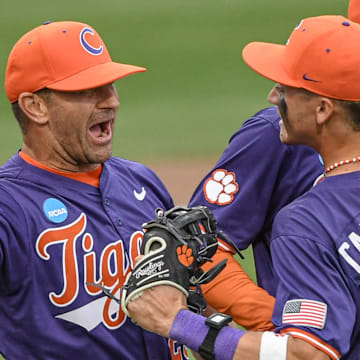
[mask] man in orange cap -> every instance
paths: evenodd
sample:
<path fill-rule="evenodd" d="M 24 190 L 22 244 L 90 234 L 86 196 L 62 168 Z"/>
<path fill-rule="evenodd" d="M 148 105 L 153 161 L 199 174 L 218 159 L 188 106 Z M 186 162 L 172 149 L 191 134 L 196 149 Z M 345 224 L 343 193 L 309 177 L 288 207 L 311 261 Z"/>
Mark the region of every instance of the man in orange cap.
<path fill-rule="evenodd" d="M 124 76 L 145 71 L 146 68 L 114 62 L 99 34 L 89 25 L 77 22 L 61 21 L 42 25 L 25 34 L 13 47 L 8 60 L 5 84 L 6 92 L 23 135 L 23 146 L 0 170 L 0 353 L 9 359 L 150 359 L 169 360 L 172 353 L 178 359 L 187 359 L 187 355 L 182 345 L 141 329 L 127 318 L 120 306 L 102 293 L 101 285 L 117 297 L 139 251 L 139 244 L 142 238 L 141 225 L 153 217 L 157 207 L 168 209 L 173 206 L 173 201 L 161 182 L 151 170 L 140 164 L 111 156 L 113 135 L 119 103 L 118 95 L 113 83 Z"/>
<path fill-rule="evenodd" d="M 239 130 L 232 134 L 228 145 L 214 167 L 209 170 L 194 192 L 189 206 L 202 205 L 209 207 L 218 221 L 218 226 L 230 237 L 240 250 L 247 249 L 251 244 L 255 263 L 258 287 L 255 286 L 233 255 L 236 251 L 219 240 L 220 246 L 213 260 L 218 261 L 227 258 L 227 267 L 211 283 L 201 286 L 207 303 L 218 310 L 232 316 L 233 320 L 248 330 L 268 330 L 273 328 L 271 317 L 275 300 L 276 287 L 269 244 L 274 217 L 280 209 L 310 189 L 322 180 L 324 170 L 321 159 L 316 151 L 307 146 L 283 144 L 279 138 L 279 115 L 275 105 L 261 110 L 245 121 Z M 360 0 L 350 0 L 348 8 L 348 18 L 360 24 Z M 203 268 L 208 269 L 209 264 L 205 264 Z"/>
<path fill-rule="evenodd" d="M 275 332 L 248 332 L 226 326 L 232 319 L 227 315 L 216 313 L 207 318 L 187 310 L 185 297 L 179 290 L 169 286 L 158 286 L 144 293 L 127 306 L 134 321 L 147 329 L 179 341 L 201 354 L 205 359 L 280 360 L 336 359 L 355 360 L 359 358 L 360 350 L 360 199 L 356 195 L 360 190 L 360 118 L 360 67 L 360 25 L 340 16 L 321 16 L 306 19 L 300 22 L 292 33 L 286 45 L 255 42 L 247 45 L 243 51 L 243 58 L 248 65 L 261 75 L 278 83 L 269 94 L 269 101 L 278 107 L 280 115 L 280 138 L 284 144 L 304 144 L 319 152 L 324 160 L 326 176 L 322 182 L 302 196 L 282 209 L 275 217 L 270 243 L 276 282 L 276 300 L 272 320 L 275 326 Z"/>

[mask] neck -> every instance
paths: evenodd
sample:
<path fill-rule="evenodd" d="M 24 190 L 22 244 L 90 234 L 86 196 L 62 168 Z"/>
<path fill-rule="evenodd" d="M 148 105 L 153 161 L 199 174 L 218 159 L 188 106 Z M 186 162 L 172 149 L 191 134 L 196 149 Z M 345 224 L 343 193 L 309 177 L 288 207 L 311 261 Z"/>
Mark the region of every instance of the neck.
<path fill-rule="evenodd" d="M 325 166 L 325 170 L 326 176 L 332 176 L 347 173 L 358 171 L 360 170 L 360 150 L 359 153 L 354 156 L 349 157 L 345 157 L 337 161 L 332 162 L 326 161 L 324 162 Z"/>
<path fill-rule="evenodd" d="M 62 162 L 56 161 L 50 157 L 42 156 L 37 155 L 31 148 L 24 143 L 21 151 L 32 159 L 48 168 L 52 169 L 56 171 L 67 173 L 81 173 L 90 172 L 98 169 L 100 164 L 83 164 L 71 163 L 64 160 Z"/>

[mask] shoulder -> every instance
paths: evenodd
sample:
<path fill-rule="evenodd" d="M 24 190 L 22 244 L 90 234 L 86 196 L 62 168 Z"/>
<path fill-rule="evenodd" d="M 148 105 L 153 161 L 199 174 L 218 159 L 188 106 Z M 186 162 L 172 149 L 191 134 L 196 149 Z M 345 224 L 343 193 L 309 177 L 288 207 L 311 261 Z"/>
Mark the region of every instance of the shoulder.
<path fill-rule="evenodd" d="M 227 148 L 234 149 L 230 151 L 236 151 L 240 148 L 242 152 L 255 152 L 261 154 L 273 152 L 276 153 L 286 153 L 288 150 L 288 145 L 282 143 L 280 139 L 280 129 L 279 124 L 280 118 L 277 112 L 277 107 L 269 107 L 261 110 L 246 120 L 242 125 L 231 137 Z"/>
<path fill-rule="evenodd" d="M 281 146 L 285 148 L 286 146 L 281 143 L 279 133 L 280 135 L 280 128 L 278 123 L 280 119 L 278 115 L 275 107 L 272 107 L 261 110 L 243 122 L 242 126 L 230 137 L 229 145 L 239 146 L 237 144 L 246 145 L 257 143 L 259 147 L 271 145 L 276 147 Z"/>
<path fill-rule="evenodd" d="M 249 118 L 244 122 L 242 127 L 248 128 L 255 127 L 260 127 L 267 128 L 275 133 L 279 136 L 280 127 L 279 125 L 280 117 L 277 111 L 277 107 L 269 107 L 261 110 L 256 113 Z"/>
<path fill-rule="evenodd" d="M 272 232 L 272 238 L 274 239 L 278 237 L 291 235 L 298 236 L 302 236 L 307 238 L 320 239 L 320 235 L 324 230 L 319 217 L 315 214 L 322 211 L 324 204 L 322 198 L 322 184 L 319 184 L 294 200 L 279 211 L 275 217 Z"/>
<path fill-rule="evenodd" d="M 0 179 L 5 178 L 14 178 L 18 177 L 21 172 L 22 172 L 24 168 L 22 165 L 23 165 L 23 161 L 21 159 L 18 154 L 15 154 L 3 164 L 0 168 Z"/>

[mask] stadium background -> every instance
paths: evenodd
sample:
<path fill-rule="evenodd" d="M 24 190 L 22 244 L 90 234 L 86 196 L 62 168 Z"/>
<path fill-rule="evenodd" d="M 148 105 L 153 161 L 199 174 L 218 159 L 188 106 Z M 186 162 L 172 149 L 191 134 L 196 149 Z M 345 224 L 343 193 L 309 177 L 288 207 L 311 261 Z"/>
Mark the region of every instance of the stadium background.
<path fill-rule="evenodd" d="M 1 78 L 0 101 L 0 165 L 21 146 L 21 136 L 4 91 L 4 82 L 6 61 L 12 46 L 22 34 L 46 21 L 73 20 L 87 23 L 94 27 L 103 38 L 114 60 L 146 67 L 149 71 L 122 79 L 116 83 L 121 102 L 114 141 L 114 155 L 142 162 L 152 167 L 165 182 L 178 205 L 186 204 L 195 186 L 215 162 L 225 147 L 229 138 L 250 115 L 267 105 L 266 96 L 273 83 L 253 73 L 242 61 L 241 52 L 244 45 L 251 41 L 270 41 L 284 44 L 292 30 L 303 17 L 327 14 L 346 14 L 348 1 L 344 0 L 182 0 L 77 0 L 64 0 L 60 1 L 36 0 L 31 2 L 24 0 L 10 1 L 0 0 L 0 41 L 1 49 L 0 66 Z M 250 252 L 244 268 L 254 277 Z"/>

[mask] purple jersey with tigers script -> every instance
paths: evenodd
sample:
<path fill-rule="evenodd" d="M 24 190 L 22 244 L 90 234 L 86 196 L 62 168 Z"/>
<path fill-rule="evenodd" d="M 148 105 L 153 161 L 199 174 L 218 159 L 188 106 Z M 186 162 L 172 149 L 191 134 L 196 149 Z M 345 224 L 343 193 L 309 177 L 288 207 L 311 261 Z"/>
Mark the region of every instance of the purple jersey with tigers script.
<path fill-rule="evenodd" d="M 195 191 L 190 202 L 190 206 L 202 204 L 209 207 L 217 219 L 219 228 L 225 232 L 241 250 L 252 244 L 256 268 L 258 284 L 271 294 L 275 295 L 275 287 L 273 279 L 273 270 L 269 248 L 272 224 L 275 215 L 281 208 L 312 187 L 315 180 L 323 171 L 318 155 L 314 150 L 304 146 L 290 146 L 282 144 L 279 137 L 279 117 L 276 107 L 270 107 L 257 113 L 245 122 L 242 126 L 231 138 L 228 146 L 211 172 L 204 178 Z"/>
<path fill-rule="evenodd" d="M 171 359 L 169 345 L 177 352 L 183 351 L 175 344 L 162 337 L 143 330 L 126 317 L 118 304 L 105 296 L 100 289 L 92 284 L 102 284 L 118 297 L 126 276 L 132 268 L 142 240 L 141 224 L 155 217 L 155 209 L 159 207 L 167 209 L 173 206 L 172 199 L 163 184 L 151 170 L 141 164 L 113 157 L 103 165 L 99 188 L 94 186 L 52 173 L 29 164 L 16 154 L 0 169 L 0 351 L 7 359 L 130 359 Z"/>
<path fill-rule="evenodd" d="M 275 218 L 271 243 L 271 250 L 278 287 L 276 294 L 276 301 L 273 320 L 277 330 L 304 339 L 328 354 L 333 359 L 354 360 L 360 359 L 360 195 L 360 172 L 351 173 L 328 177 L 315 187 L 280 211 Z"/>

